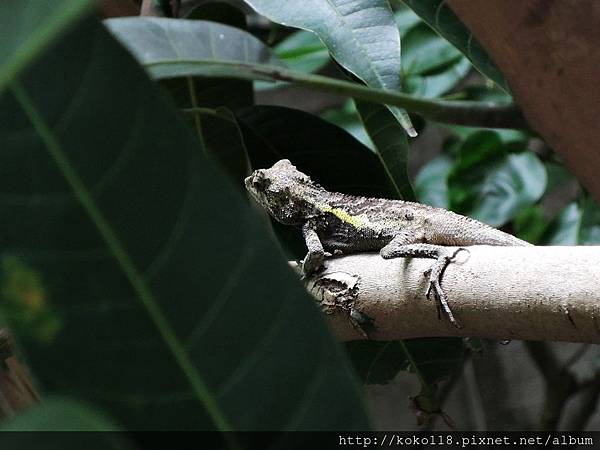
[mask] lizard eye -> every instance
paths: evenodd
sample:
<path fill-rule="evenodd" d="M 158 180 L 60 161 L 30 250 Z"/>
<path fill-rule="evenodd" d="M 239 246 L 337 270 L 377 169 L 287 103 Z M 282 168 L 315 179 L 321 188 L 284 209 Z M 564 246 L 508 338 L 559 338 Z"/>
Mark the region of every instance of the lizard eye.
<path fill-rule="evenodd" d="M 266 177 L 262 171 L 257 171 L 252 182 L 259 191 L 265 191 L 271 184 L 272 182 L 273 181 Z"/>

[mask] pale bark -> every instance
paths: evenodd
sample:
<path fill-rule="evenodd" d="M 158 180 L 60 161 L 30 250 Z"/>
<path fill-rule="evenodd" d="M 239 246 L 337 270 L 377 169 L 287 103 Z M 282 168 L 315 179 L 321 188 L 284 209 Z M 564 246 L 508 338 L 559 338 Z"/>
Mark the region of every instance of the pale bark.
<path fill-rule="evenodd" d="M 391 340 L 431 336 L 475 336 L 499 340 L 510 339 L 600 343 L 600 247 L 503 247 L 477 246 L 468 248 L 468 252 L 460 252 L 444 273 L 442 285 L 454 314 L 465 327 L 461 329 L 454 327 L 445 317 L 438 319 L 435 302 L 425 299 L 427 282 L 423 272 L 432 264 L 432 260 L 399 258 L 385 261 L 377 254 L 360 254 L 326 259 L 326 269 L 307 280 L 307 288 L 318 300 L 330 319 L 335 335 L 342 341 L 366 339 L 366 334 L 349 315 L 353 309 L 371 318 L 375 328 L 368 332 L 368 339 Z"/>

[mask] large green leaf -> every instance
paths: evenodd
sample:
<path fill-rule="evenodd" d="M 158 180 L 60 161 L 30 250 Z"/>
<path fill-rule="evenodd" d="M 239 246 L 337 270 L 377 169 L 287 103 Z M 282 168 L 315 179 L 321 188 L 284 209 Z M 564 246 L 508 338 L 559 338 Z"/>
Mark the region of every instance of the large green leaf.
<path fill-rule="evenodd" d="M 254 58 L 269 54 L 269 49 L 249 34 L 237 29 L 228 34 L 223 25 L 199 21 L 188 21 L 184 28 L 177 25 L 181 22 L 168 19 L 128 18 L 124 19 L 113 19 L 107 23 L 113 33 L 147 69 L 154 78 L 159 79 L 193 76 L 221 77 L 274 82 L 284 81 L 339 95 L 344 95 L 371 102 L 403 107 L 432 120 L 460 124 L 467 121 L 470 126 L 513 127 L 523 127 L 523 119 L 512 104 L 501 105 L 479 102 L 453 102 L 425 99 L 386 89 L 372 88 L 361 84 L 318 75 L 288 70 L 271 55 L 267 64 L 249 62 L 246 54 L 241 55 L 239 50 L 227 52 L 213 51 L 208 37 L 213 31 L 223 30 L 215 36 L 229 41 L 235 39 L 248 40 L 248 45 L 255 46 Z M 195 40 L 188 39 L 190 34 L 199 39 L 205 38 L 204 42 L 197 45 Z M 143 25 L 148 19 L 153 23 L 146 30 Z M 172 42 L 178 43 L 174 48 Z"/>
<path fill-rule="evenodd" d="M 86 404 L 66 398 L 59 398 L 50 397 L 41 404 L 28 408 L 18 415 L 0 426 L 0 448 L 7 450 L 35 449 L 56 450 L 82 449 L 91 450 L 123 450 L 135 448 L 123 433 L 115 432 L 123 430 L 103 414 Z"/>
<path fill-rule="evenodd" d="M 448 183 L 447 181 L 453 162 L 449 155 L 442 153 L 430 161 L 420 170 L 415 179 L 415 189 L 418 201 L 421 203 L 437 207 L 448 209 L 449 205 Z"/>
<path fill-rule="evenodd" d="M 144 17 L 129 17 L 105 20 L 105 24 L 112 33 L 144 64 L 155 62 L 167 63 L 199 61 L 247 63 L 282 66 L 278 59 L 272 56 L 268 48 L 259 40 L 243 30 L 219 23 L 199 20 L 191 20 Z M 172 76 L 182 76 L 179 72 Z"/>
<path fill-rule="evenodd" d="M 279 0 L 244 0 L 254 9 L 271 20 L 284 25 L 308 30 L 314 33 L 324 42 L 332 56 L 340 65 L 366 83 L 370 87 L 399 91 L 401 87 L 400 76 L 400 37 L 394 16 L 387 0 L 359 0 L 351 2 L 340 0 L 306 0 L 302 2 L 283 2 Z M 392 113 L 411 136 L 416 135 L 406 112 L 390 106 Z"/>
<path fill-rule="evenodd" d="M 318 37 L 314 34 L 307 31 L 302 30 L 295 32 L 279 43 L 273 49 L 276 56 L 286 63 L 291 68 L 303 72 L 315 72 L 324 67 L 330 60 L 329 52 Z"/>
<path fill-rule="evenodd" d="M 313 303 L 244 200 L 201 153 L 187 126 L 121 46 L 96 21 L 86 21 L 70 32 L 22 75 L 0 99 L 0 142 L 1 152 L 0 203 L 4 219 L 0 225 L 0 245 L 6 257 L 17 258 L 43 282 L 43 295 L 32 304 L 30 296 L 22 296 L 23 309 L 49 304 L 59 320 L 60 329 L 42 337 L 18 335 L 32 370 L 44 393 L 65 393 L 99 404 L 128 429 L 363 429 L 368 427 L 354 378 Z"/>
<path fill-rule="evenodd" d="M 402 69 L 404 73 L 417 74 L 423 74 L 435 71 L 461 59 L 462 55 L 459 51 L 446 40 L 440 37 L 434 32 L 424 23 L 420 23 L 411 28 L 403 38 L 403 65 Z"/>
<path fill-rule="evenodd" d="M 564 208 L 551 223 L 544 236 L 544 243 L 551 245 L 598 245 L 600 242 L 600 207 L 590 198 L 586 196 L 578 203 L 572 202 Z"/>
<path fill-rule="evenodd" d="M 0 27 L 3 37 L 0 43 L 0 92 L 9 81 L 21 70 L 32 61 L 74 21 L 86 10 L 90 0 L 57 0 L 50 2 L 35 2 L 16 0 L 4 0 L 0 5 Z"/>
<path fill-rule="evenodd" d="M 419 421 L 434 414 L 441 414 L 446 418 L 442 410 L 441 400 L 438 394 L 439 382 L 456 374 L 463 360 L 463 344 L 461 338 L 426 338 L 392 342 L 378 342 L 360 341 L 347 343 L 347 347 L 352 358 L 353 363 L 363 383 L 368 384 L 388 384 L 402 370 L 409 371 L 417 377 L 420 385 L 420 391 L 417 395 L 409 397 L 411 401 L 411 407 L 415 412 Z"/>
<path fill-rule="evenodd" d="M 454 210 L 497 227 L 503 225 L 518 215 L 521 210 L 534 204 L 542 195 L 546 188 L 547 177 L 545 168 L 537 156 L 529 152 L 508 155 L 508 148 L 502 141 L 499 134 L 493 131 L 480 131 L 470 135 L 458 148 L 458 158 L 449 175 L 448 182 L 450 197 L 450 207 Z"/>
<path fill-rule="evenodd" d="M 499 85 L 499 86 L 508 91 L 508 86 L 499 70 L 489 56 L 465 26 L 460 21 L 444 0 L 401 0 L 406 4 L 425 21 L 425 22 L 467 56 L 473 65 L 484 75 Z"/>
<path fill-rule="evenodd" d="M 546 188 L 546 172 L 544 167 L 537 156 L 529 151 L 524 153 L 508 155 L 499 165 L 491 169 L 487 174 L 480 188 L 480 194 L 473 208 L 469 213 L 471 217 L 481 220 L 493 226 L 501 226 L 513 218 L 524 208 L 530 206 L 540 199 Z"/>
<path fill-rule="evenodd" d="M 119 431 L 123 429 L 118 426 L 104 414 L 85 404 L 68 398 L 56 397 L 51 397 L 44 400 L 42 404 L 28 408 L 14 418 L 2 424 L 0 431 L 68 431 L 72 432 L 79 431 Z M 112 436 L 113 443 L 120 441 L 115 432 Z M 111 440 L 103 442 L 104 446 Z M 0 439 L 5 436 L 0 433 Z M 108 448 L 121 448 L 112 446 Z"/>
<path fill-rule="evenodd" d="M 380 105 L 367 102 L 357 101 L 355 107 L 367 133 L 374 144 L 376 153 L 381 160 L 381 164 L 386 172 L 387 178 L 391 185 L 393 197 L 411 201 L 415 201 L 415 196 L 408 175 L 408 158 L 409 146 L 408 139 L 398 123 L 388 109 Z"/>

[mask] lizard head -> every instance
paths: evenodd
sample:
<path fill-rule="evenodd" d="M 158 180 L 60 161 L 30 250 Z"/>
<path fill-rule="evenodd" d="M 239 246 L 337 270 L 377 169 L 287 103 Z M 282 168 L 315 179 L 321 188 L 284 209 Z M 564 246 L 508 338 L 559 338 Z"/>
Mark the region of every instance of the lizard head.
<path fill-rule="evenodd" d="M 275 219 L 284 224 L 291 225 L 300 225 L 315 214 L 315 208 L 312 200 L 321 188 L 306 175 L 295 168 L 288 159 L 283 159 L 274 164 L 270 169 L 258 169 L 245 179 L 245 185 L 247 189 L 257 202 L 261 204 Z"/>

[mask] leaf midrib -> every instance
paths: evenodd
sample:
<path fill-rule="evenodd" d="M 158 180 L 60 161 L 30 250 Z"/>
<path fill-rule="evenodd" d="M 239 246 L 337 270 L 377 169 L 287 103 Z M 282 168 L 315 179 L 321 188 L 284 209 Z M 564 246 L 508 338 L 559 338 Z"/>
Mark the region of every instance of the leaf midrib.
<path fill-rule="evenodd" d="M 21 83 L 17 80 L 13 80 L 9 87 L 54 161 L 63 175 L 74 194 L 96 227 L 122 271 L 132 286 L 138 297 L 189 383 L 197 398 L 204 407 L 218 430 L 223 432 L 234 430 L 205 383 L 160 307 L 152 291 L 130 257 L 109 223 L 104 217 L 84 183 L 71 164 L 60 143 L 30 97 Z"/>

